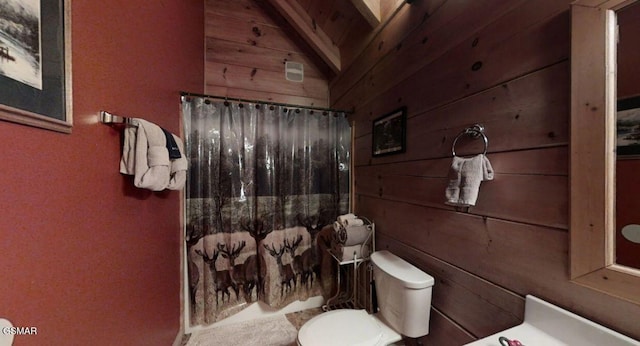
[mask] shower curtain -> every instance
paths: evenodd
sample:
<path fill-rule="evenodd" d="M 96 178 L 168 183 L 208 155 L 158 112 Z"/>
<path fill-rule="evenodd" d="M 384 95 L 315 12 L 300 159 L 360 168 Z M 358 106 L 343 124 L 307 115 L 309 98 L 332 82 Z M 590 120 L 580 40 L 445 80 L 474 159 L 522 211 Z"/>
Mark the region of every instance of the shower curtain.
<path fill-rule="evenodd" d="M 345 115 L 340 113 L 264 104 L 221 101 L 183 95 L 182 109 L 187 155 L 191 163 L 186 186 L 186 238 L 191 325 L 209 324 L 234 314 L 258 300 L 276 308 L 317 295 L 329 295 L 334 277 L 332 260 L 325 250 L 330 246 L 333 222 L 338 215 L 346 213 L 349 207 L 349 190 L 351 130 Z"/>

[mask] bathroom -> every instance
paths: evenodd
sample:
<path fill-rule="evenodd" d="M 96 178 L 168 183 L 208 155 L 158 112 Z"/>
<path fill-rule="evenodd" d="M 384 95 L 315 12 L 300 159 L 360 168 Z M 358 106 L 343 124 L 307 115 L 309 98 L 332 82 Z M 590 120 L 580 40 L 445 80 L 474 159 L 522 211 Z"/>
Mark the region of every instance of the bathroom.
<path fill-rule="evenodd" d="M 180 134 L 179 91 L 183 91 L 333 108 L 353 111 L 353 211 L 376 221 L 376 246 L 405 258 L 435 278 L 429 335 L 422 340 L 430 345 L 460 345 L 522 323 L 526 294 L 534 295 L 636 339 L 640 339 L 640 305 L 576 284 L 570 280 L 569 153 L 571 100 L 571 0 L 502 0 L 480 1 L 428 0 L 381 0 L 381 24 L 342 38 L 339 64 L 328 62 L 287 32 L 258 1 L 189 0 L 131 1 L 116 0 L 107 2 L 70 1 L 73 125 L 70 134 L 0 120 L 5 145 L 0 227 L 3 264 L 0 270 L 0 315 L 19 327 L 37 327 L 37 335 L 17 335 L 14 345 L 178 345 L 184 330 L 182 267 L 182 192 L 139 190 L 117 171 L 121 153 L 121 131 L 98 123 L 97 114 L 102 110 L 145 118 Z M 453 138 L 464 128 L 475 123 L 484 124 L 489 141 L 488 156 L 495 171 L 495 180 L 483 183 L 477 205 L 464 211 L 443 204 Z M 371 120 L 404 106 L 407 110 L 407 152 L 380 157 L 371 156 Z M 269 49 L 288 52 L 291 60 L 306 59 L 304 84 L 294 84 L 266 68 Z M 297 1 L 324 22 L 343 18 L 322 12 L 324 1 Z M 237 61 L 253 61 L 255 67 L 238 66 Z M 247 47 L 233 50 L 241 41 Z"/>

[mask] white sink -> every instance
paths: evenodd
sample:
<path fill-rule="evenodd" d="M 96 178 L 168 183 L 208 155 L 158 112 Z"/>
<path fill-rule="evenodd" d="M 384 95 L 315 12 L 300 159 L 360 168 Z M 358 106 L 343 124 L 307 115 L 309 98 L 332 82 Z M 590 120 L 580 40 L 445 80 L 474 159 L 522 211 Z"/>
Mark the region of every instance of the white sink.
<path fill-rule="evenodd" d="M 511 340 L 515 339 L 519 341 L 525 346 L 534 346 L 538 345 L 553 346 L 600 346 L 604 345 L 611 346 L 640 346 L 640 342 L 551 304 L 531 295 L 526 295 L 525 318 L 523 323 L 517 326 L 467 344 L 471 346 L 500 346 L 499 337 L 505 337 Z"/>
<path fill-rule="evenodd" d="M 0 346 L 11 346 L 13 343 L 14 335 L 6 330 L 5 328 L 11 328 L 13 327 L 12 323 L 8 320 L 3 318 L 0 318 Z"/>

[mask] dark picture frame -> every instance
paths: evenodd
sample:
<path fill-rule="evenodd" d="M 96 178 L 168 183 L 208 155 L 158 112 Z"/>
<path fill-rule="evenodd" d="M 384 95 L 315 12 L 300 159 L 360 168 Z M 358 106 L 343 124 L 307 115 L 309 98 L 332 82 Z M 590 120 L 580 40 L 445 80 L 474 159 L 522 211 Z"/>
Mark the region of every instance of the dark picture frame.
<path fill-rule="evenodd" d="M 10 9 L 32 6 L 33 1 L 21 0 L 0 0 L 0 4 L 6 11 L 2 14 L 6 20 L 30 23 L 31 33 L 26 39 L 27 34 L 20 32 L 0 32 L 0 45 L 3 55 L 0 59 L 0 119 L 11 122 L 70 134 L 72 128 L 71 49 L 70 0 L 56 0 L 40 1 L 40 8 L 26 14 Z M 40 76 L 37 82 L 26 82 L 7 73 L 12 69 L 21 70 L 17 67 L 8 67 L 12 63 L 20 66 L 31 65 L 34 71 L 39 71 Z M 1 71 L 4 63 L 6 71 Z M 23 72 L 26 76 L 30 73 Z"/>
<path fill-rule="evenodd" d="M 616 124 L 616 151 L 618 159 L 640 158 L 640 96 L 622 99 L 617 101 Z"/>
<path fill-rule="evenodd" d="M 402 107 L 373 120 L 372 139 L 372 155 L 376 157 L 406 152 L 406 121 L 407 111 L 406 107 Z"/>

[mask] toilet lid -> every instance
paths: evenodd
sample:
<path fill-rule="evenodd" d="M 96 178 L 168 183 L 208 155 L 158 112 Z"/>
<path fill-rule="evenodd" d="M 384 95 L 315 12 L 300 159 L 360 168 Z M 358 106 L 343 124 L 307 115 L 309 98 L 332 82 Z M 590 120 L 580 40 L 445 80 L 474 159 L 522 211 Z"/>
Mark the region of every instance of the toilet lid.
<path fill-rule="evenodd" d="M 337 346 L 366 346 L 377 345 L 382 338 L 383 332 L 378 322 L 364 310 L 339 309 L 323 313 L 313 318 L 304 324 L 300 329 L 298 335 L 298 340 L 300 345 L 309 346 L 324 346 L 328 345 Z"/>

